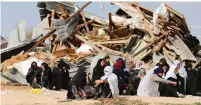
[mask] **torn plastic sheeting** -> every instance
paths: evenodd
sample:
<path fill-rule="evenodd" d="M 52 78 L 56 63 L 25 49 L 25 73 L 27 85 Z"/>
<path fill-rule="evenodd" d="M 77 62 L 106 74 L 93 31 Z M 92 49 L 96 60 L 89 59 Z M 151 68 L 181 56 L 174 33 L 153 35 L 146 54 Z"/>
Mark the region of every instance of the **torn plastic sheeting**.
<path fill-rule="evenodd" d="M 157 26 L 158 18 L 158 16 L 164 17 L 163 18 L 166 22 L 169 21 L 169 12 L 165 6 L 165 4 L 163 3 L 154 11 L 153 18 L 154 27 Z"/>
<path fill-rule="evenodd" d="M 38 64 L 36 65 L 40 67 L 40 65 L 45 61 L 35 58 L 36 57 L 32 57 L 24 61 L 20 61 L 20 62 L 14 64 L 13 66 L 17 71 L 18 69 L 19 74 L 20 72 L 25 78 L 27 74 L 30 67 L 31 67 L 31 63 L 34 61 Z"/>
<path fill-rule="evenodd" d="M 57 24 L 56 22 L 55 26 L 57 30 L 56 32 L 60 35 L 61 39 L 64 40 L 68 38 L 73 32 L 79 23 L 80 18 L 79 17 L 77 14 L 75 17 L 74 15 L 74 17 L 69 20 L 71 21 L 67 21 L 69 22 L 65 25 L 62 24 L 64 24 L 64 20 L 63 22 L 61 21 L 57 21 Z"/>
<path fill-rule="evenodd" d="M 116 16 L 112 16 L 112 21 L 116 24 L 123 25 L 124 26 L 128 26 L 129 24 L 129 28 L 132 29 L 138 28 L 141 29 L 145 29 L 145 27 L 143 23 L 142 24 L 142 19 L 143 19 L 140 15 L 136 15 L 135 17 L 128 19 L 122 18 L 124 17 Z M 109 20 L 107 20 L 107 24 L 109 24 Z"/>
<path fill-rule="evenodd" d="M 76 51 L 77 54 L 82 53 L 89 53 L 90 51 L 90 50 L 94 49 L 92 47 L 86 44 L 82 44 Z"/>

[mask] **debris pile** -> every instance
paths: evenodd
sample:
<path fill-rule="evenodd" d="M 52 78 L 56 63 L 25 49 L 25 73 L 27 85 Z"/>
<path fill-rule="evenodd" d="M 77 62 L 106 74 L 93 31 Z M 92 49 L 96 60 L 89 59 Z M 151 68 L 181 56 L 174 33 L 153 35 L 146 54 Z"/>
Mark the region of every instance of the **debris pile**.
<path fill-rule="evenodd" d="M 101 57 L 108 55 L 115 61 L 119 57 L 125 57 L 127 64 L 131 66 L 140 61 L 143 61 L 147 68 L 153 67 L 158 62 L 161 57 L 165 58 L 170 65 L 177 59 L 183 62 L 184 65 L 188 63 L 193 64 L 193 68 L 199 64 L 201 55 L 199 52 L 201 47 L 199 41 L 196 37 L 191 35 L 183 15 L 173 9 L 165 4 L 162 4 L 153 12 L 145 8 L 134 2 L 111 2 L 111 4 L 119 7 L 118 11 L 114 14 L 109 13 L 107 19 L 82 11 L 87 6 L 92 2 L 87 2 L 83 7 L 79 8 L 72 2 L 39 2 L 38 5 L 41 19 L 41 23 L 33 30 L 32 39 L 37 39 L 33 45 L 19 55 L 13 55 L 2 63 L 3 73 L 14 67 L 9 67 L 33 57 L 46 62 L 53 66 L 61 59 L 71 66 L 70 75 L 72 76 L 76 71 L 78 66 L 87 66 L 91 70 L 93 69 L 94 61 L 97 61 Z M 35 52 L 34 54 L 30 54 L 29 52 Z M 25 78 L 25 73 L 21 77 Z M 18 68 L 14 68 L 19 72 Z"/>

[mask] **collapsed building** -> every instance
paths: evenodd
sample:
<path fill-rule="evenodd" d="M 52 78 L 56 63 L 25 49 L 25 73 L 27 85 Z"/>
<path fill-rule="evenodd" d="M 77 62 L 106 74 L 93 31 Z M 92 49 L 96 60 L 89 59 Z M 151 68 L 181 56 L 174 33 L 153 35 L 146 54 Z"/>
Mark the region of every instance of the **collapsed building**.
<path fill-rule="evenodd" d="M 62 60 L 70 66 L 70 76 L 72 77 L 76 72 L 79 66 L 86 66 L 91 73 L 94 66 L 99 58 L 103 58 L 105 55 L 109 55 L 112 59 L 115 62 L 118 57 L 122 57 L 126 59 L 126 62 L 130 69 L 132 69 L 134 64 L 142 60 L 148 70 L 152 68 L 159 60 L 161 58 L 165 58 L 170 65 L 176 60 L 180 60 L 183 64 L 183 65 L 192 64 L 193 68 L 200 66 L 200 59 L 201 55 L 200 50 L 200 41 L 194 36 L 192 36 L 185 20 L 184 16 L 167 5 L 166 4 L 162 4 L 153 12 L 141 6 L 135 2 L 111 2 L 111 5 L 115 5 L 119 8 L 115 14 L 108 13 L 108 19 L 88 13 L 83 10 L 83 9 L 92 2 L 88 2 L 84 6 L 80 8 L 73 2 L 38 2 L 37 6 L 39 10 L 41 21 L 33 30 L 32 35 L 32 39 L 23 43 L 12 46 L 1 51 L 1 55 L 3 58 L 1 66 L 2 70 L 2 75 L 21 84 L 27 84 L 25 78 L 29 67 L 32 61 L 37 61 L 37 63 L 47 62 L 52 67 L 57 64 L 57 60 Z"/>

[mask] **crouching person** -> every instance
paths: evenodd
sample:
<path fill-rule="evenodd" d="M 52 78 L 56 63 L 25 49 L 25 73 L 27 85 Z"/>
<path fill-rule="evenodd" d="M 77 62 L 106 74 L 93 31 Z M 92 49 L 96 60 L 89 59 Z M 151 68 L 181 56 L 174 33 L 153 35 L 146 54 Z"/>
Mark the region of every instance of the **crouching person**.
<path fill-rule="evenodd" d="M 118 97 L 119 93 L 118 84 L 118 78 L 113 72 L 113 70 L 111 66 L 106 66 L 104 69 L 104 73 L 105 75 L 101 77 L 101 79 L 100 80 L 96 80 L 95 83 L 96 83 L 95 85 L 95 89 L 96 93 L 94 99 L 96 99 L 100 96 L 104 97 L 105 98 L 109 98 L 113 97 L 114 98 Z"/>
<path fill-rule="evenodd" d="M 159 67 L 155 69 L 154 72 L 155 73 L 151 73 L 144 76 L 140 82 L 137 92 L 137 96 L 148 96 L 157 97 L 161 95 L 159 91 L 159 84 L 162 83 L 166 84 L 171 84 L 175 86 L 176 86 L 177 83 L 175 82 L 170 81 L 162 78 L 162 76 L 164 72 L 162 68 L 160 67 Z M 171 94 L 176 97 L 177 97 L 177 94 L 175 90 L 170 87 L 170 88 L 167 89 L 171 91 L 169 91 L 170 93 L 168 94 Z M 168 86 L 170 85 L 166 85 Z M 167 91 L 166 89 L 165 91 Z"/>
<path fill-rule="evenodd" d="M 41 76 L 41 72 L 42 72 L 40 68 L 41 67 L 38 67 L 36 62 L 32 62 L 31 65 L 31 66 L 28 71 L 26 78 L 26 79 L 30 86 L 32 86 L 34 88 L 41 88 L 40 80 Z"/>
<path fill-rule="evenodd" d="M 67 102 L 72 100 L 73 99 L 79 100 L 84 99 L 87 97 L 87 96 L 83 88 L 86 84 L 86 76 L 87 78 L 86 69 L 88 68 L 84 67 L 79 67 L 78 71 L 77 72 L 73 78 L 71 79 L 68 90 L 67 95 L 67 99 L 66 99 L 62 101 L 58 101 L 61 102 Z"/>

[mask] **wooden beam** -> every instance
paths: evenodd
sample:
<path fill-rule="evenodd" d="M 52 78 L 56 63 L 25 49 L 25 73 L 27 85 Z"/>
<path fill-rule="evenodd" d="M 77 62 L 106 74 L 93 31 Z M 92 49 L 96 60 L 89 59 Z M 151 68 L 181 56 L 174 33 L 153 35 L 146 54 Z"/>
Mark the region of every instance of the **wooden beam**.
<path fill-rule="evenodd" d="M 85 27 L 87 31 L 87 33 L 90 33 L 90 31 L 85 18 L 84 13 L 85 12 L 81 11 L 82 20 L 83 20 Z"/>
<path fill-rule="evenodd" d="M 134 57 L 143 51 L 148 48 L 152 45 L 157 42 L 165 36 L 166 35 L 162 35 L 159 37 L 151 43 L 150 43 L 140 50 L 133 55 Z"/>
<path fill-rule="evenodd" d="M 166 4 L 165 3 L 165 7 L 171 12 L 175 14 L 181 18 L 184 18 L 184 16 L 170 7 Z"/>
<path fill-rule="evenodd" d="M 50 27 L 52 30 L 54 23 L 54 21 L 55 9 L 52 10 L 51 19 L 51 23 Z"/>
<path fill-rule="evenodd" d="M 112 15 L 113 14 L 109 13 L 109 27 L 113 28 L 111 27 L 113 26 L 115 30 L 117 28 L 113 21 L 112 20 Z M 111 32 L 111 29 L 110 30 Z"/>
<path fill-rule="evenodd" d="M 95 49 L 99 52 L 103 52 L 97 47 L 89 40 L 88 41 L 81 36 L 79 35 L 75 35 L 78 39 L 89 45 Z"/>
<path fill-rule="evenodd" d="M 91 3 L 91 2 L 92 1 L 88 2 L 77 11 L 69 17 L 66 21 L 68 21 L 77 14 L 79 13 L 86 7 Z"/>
<path fill-rule="evenodd" d="M 56 28 L 55 28 L 49 32 L 42 38 L 38 41 L 37 41 L 35 45 L 26 52 L 28 52 L 32 51 L 32 50 L 43 42 L 49 37 L 56 31 Z"/>
<path fill-rule="evenodd" d="M 119 40 L 115 41 L 109 41 L 97 42 L 92 42 L 95 44 L 116 44 L 127 43 L 128 40 Z"/>

